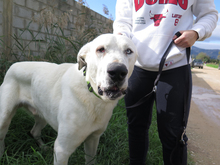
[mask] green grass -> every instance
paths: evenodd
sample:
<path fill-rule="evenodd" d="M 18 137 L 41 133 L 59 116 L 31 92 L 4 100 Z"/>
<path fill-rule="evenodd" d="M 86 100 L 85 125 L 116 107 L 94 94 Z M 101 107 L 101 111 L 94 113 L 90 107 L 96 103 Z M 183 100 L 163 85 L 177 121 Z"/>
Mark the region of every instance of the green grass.
<path fill-rule="evenodd" d="M 42 138 L 46 144 L 50 149 L 46 152 L 42 150 L 37 145 L 34 139 L 29 135 L 29 131 L 30 131 L 34 123 L 34 119 L 22 109 L 19 109 L 13 119 L 6 137 L 5 142 L 6 146 L 5 153 L 1 159 L 0 164 L 1 165 L 51 165 L 53 162 L 53 148 L 57 133 L 48 125 L 43 129 L 42 134 Z M 110 121 L 107 129 L 101 137 L 97 152 L 96 161 L 97 161 L 96 165 L 129 165 L 128 133 L 127 135 L 127 122 L 126 111 L 124 107 L 124 101 L 120 99 L 119 105 L 114 110 L 113 115 Z M 157 131 L 156 116 L 156 111 L 154 107 L 153 117 L 152 120 L 152 124 L 149 131 L 149 136 L 150 144 L 148 153 L 147 158 L 147 165 L 163 165 L 162 151 L 162 147 L 159 139 Z M 72 155 L 69 160 L 69 165 L 81 165 L 85 163 L 83 145 L 81 145 Z M 194 163 L 190 160 L 188 165 L 192 165 Z"/>
<path fill-rule="evenodd" d="M 49 125 L 44 128 L 42 132 L 42 138 L 47 145 L 50 149 L 49 151 L 45 152 L 38 147 L 34 139 L 29 135 L 29 131 L 30 131 L 34 123 L 34 119 L 22 109 L 19 109 L 13 119 L 6 137 L 5 142 L 6 146 L 5 153 L 0 162 L 0 165 L 29 165 L 31 164 L 36 165 L 40 165 L 44 164 L 47 165 L 52 164 L 53 160 L 53 148 L 55 139 L 57 134 Z M 96 158 L 97 162 L 96 165 L 125 165 L 129 164 L 129 151 L 128 146 L 127 123 L 126 110 L 120 106 L 124 106 L 124 101 L 120 100 L 119 104 L 122 105 L 116 107 L 107 129 L 102 136 L 101 136 Z M 152 125 L 149 132 L 150 136 L 150 148 L 148 154 L 147 164 L 158 165 L 162 164 L 162 158 L 161 145 L 158 136 L 157 131 L 156 120 L 156 115 L 154 112 L 153 118 Z M 85 161 L 84 156 L 83 144 L 72 155 L 69 160 L 69 164 L 80 165 L 84 164 Z"/>
<path fill-rule="evenodd" d="M 206 64 L 206 66 L 214 68 L 218 68 L 219 65 L 218 64 L 214 64 L 208 63 L 210 64 Z"/>

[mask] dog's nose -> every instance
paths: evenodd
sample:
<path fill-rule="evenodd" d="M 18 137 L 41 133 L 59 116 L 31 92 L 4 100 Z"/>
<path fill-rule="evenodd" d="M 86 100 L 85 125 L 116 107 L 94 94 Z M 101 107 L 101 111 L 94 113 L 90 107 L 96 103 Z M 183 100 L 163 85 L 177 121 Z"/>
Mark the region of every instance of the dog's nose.
<path fill-rule="evenodd" d="M 120 63 L 112 63 L 108 65 L 108 67 L 107 72 L 110 78 L 114 81 L 120 81 L 124 80 L 124 79 L 126 76 L 128 72 L 128 71 L 125 65 Z"/>

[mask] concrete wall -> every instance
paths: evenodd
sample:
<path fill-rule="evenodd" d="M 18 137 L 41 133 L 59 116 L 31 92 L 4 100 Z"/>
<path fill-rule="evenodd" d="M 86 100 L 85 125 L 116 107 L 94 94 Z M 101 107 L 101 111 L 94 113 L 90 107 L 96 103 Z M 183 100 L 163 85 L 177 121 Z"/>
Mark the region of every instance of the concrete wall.
<path fill-rule="evenodd" d="M 87 27 L 91 20 L 87 19 L 92 17 L 94 19 L 96 28 L 101 29 L 103 33 L 112 31 L 112 26 L 108 19 L 97 13 L 89 9 L 89 10 L 83 6 L 79 4 L 74 0 L 0 0 L 0 36 L 7 45 L 4 49 L 4 54 L 10 56 L 10 52 L 5 50 L 7 46 L 9 47 L 13 46 L 16 41 L 12 39 L 11 35 L 19 36 L 19 42 L 21 42 L 25 45 L 29 44 L 28 49 L 34 55 L 39 51 L 39 47 L 34 42 L 30 44 L 29 43 L 33 39 L 33 35 L 37 35 L 36 39 L 41 39 L 43 40 L 48 37 L 49 34 L 53 36 L 55 30 L 51 30 L 51 34 L 47 31 L 45 27 L 43 28 L 39 22 L 34 22 L 33 18 L 37 19 L 41 16 L 41 12 L 48 8 L 52 9 L 53 13 L 57 16 L 61 16 L 66 13 L 68 13 L 68 19 L 67 24 L 63 27 L 63 31 L 66 36 L 74 36 L 74 29 L 76 29 L 76 24 L 80 22 L 81 23 L 83 22 L 78 18 L 81 13 L 86 11 L 86 15 L 90 15 L 89 16 L 82 25 Z M 23 32 L 27 27 L 32 33 L 28 31 Z M 15 47 L 12 49 L 19 51 L 19 48 Z M 11 11 L 7 10 L 11 8 Z M 109 29 L 106 31 L 104 30 Z"/>

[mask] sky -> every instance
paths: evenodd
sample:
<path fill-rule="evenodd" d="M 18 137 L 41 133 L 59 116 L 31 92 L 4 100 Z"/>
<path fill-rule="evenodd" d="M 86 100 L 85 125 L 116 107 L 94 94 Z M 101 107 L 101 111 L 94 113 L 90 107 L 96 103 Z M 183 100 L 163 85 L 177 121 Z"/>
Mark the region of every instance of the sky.
<path fill-rule="evenodd" d="M 201 41 L 197 41 L 194 45 L 194 46 L 205 49 L 220 49 L 220 0 L 214 0 L 214 2 L 218 11 L 219 18 L 216 29 L 213 32 L 211 37 L 206 39 L 207 40 Z M 116 1 L 118 0 L 86 0 L 86 1 L 89 6 L 89 8 L 95 11 L 100 14 L 105 16 L 108 17 L 108 16 L 104 14 L 103 9 L 103 5 L 107 6 L 108 10 L 109 10 L 109 14 L 111 14 L 114 20 L 115 18 L 115 9 Z"/>

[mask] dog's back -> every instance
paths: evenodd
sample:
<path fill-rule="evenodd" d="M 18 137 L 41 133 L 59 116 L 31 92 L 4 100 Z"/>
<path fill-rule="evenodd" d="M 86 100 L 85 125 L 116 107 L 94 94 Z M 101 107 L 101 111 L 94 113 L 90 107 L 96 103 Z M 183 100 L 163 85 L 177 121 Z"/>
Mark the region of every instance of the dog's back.
<path fill-rule="evenodd" d="M 42 107 L 38 107 L 34 106 L 39 102 L 40 102 L 42 106 L 49 108 L 50 104 L 50 100 L 48 96 L 52 95 L 56 96 L 60 96 L 61 91 L 60 88 L 61 84 L 61 80 L 63 76 L 66 72 L 73 64 L 63 64 L 59 65 L 51 63 L 43 62 L 19 62 L 12 65 L 9 69 L 0 88 L 0 112 L 5 113 L 13 114 L 18 106 L 25 106 L 31 111 L 33 115 L 45 116 L 48 114 L 42 114 L 47 112 L 42 109 L 41 113 L 37 110 Z M 55 103 L 60 101 L 55 99 L 57 97 L 51 97 Z M 13 116 L 12 114 L 8 117 Z"/>
<path fill-rule="evenodd" d="M 54 88 L 58 88 L 57 85 L 60 85 L 60 80 L 65 72 L 74 64 L 65 64 L 59 65 L 51 63 L 43 62 L 19 62 L 12 65 L 6 74 L 4 81 L 0 88 L 0 97 L 9 98 L 8 94 L 10 93 L 10 99 L 17 99 L 11 102 L 13 102 L 17 104 L 31 102 L 33 96 L 31 96 L 33 90 L 40 91 L 44 90 L 49 90 L 52 92 Z M 34 87 L 38 89 L 36 89 L 32 88 Z"/>
<path fill-rule="evenodd" d="M 28 83 L 28 84 L 37 76 L 47 77 L 47 79 L 51 79 L 52 77 L 52 81 L 55 81 L 61 77 L 65 73 L 67 69 L 71 67 L 74 64 L 62 64 L 60 65 L 52 63 L 44 62 L 19 62 L 12 65 L 6 74 L 3 84 L 4 84 L 4 82 L 8 83 L 8 81 L 14 81 Z"/>

